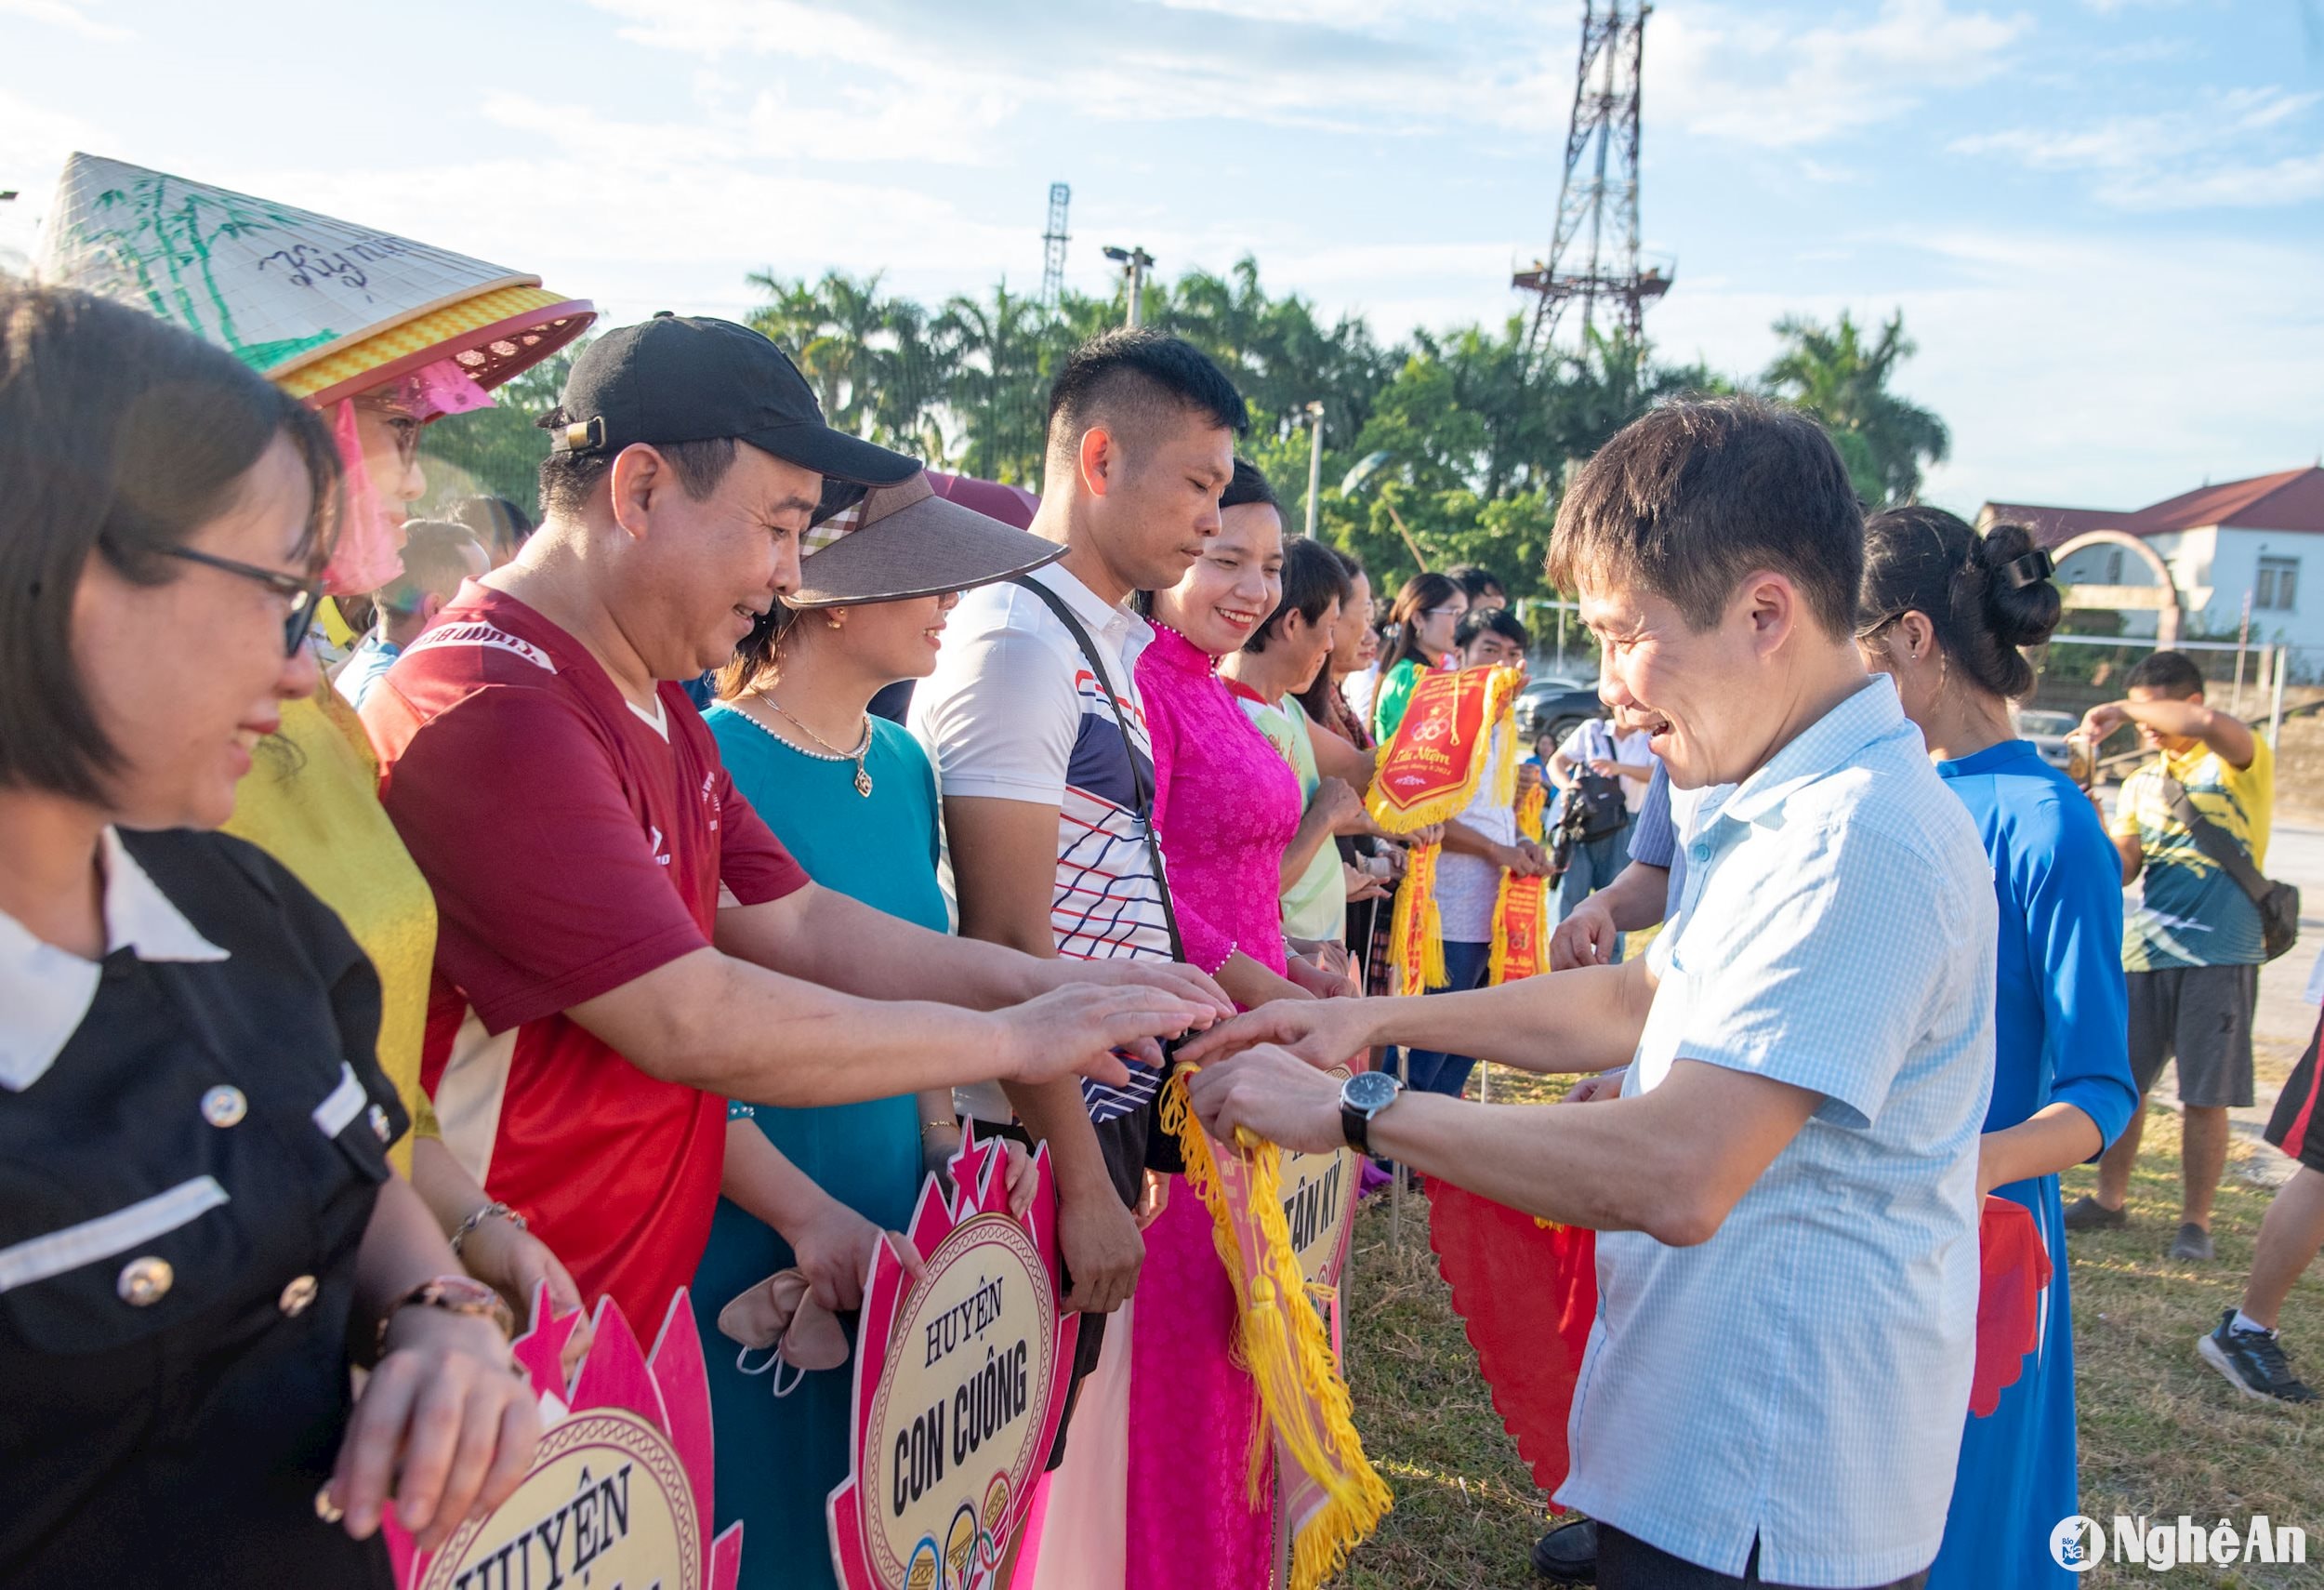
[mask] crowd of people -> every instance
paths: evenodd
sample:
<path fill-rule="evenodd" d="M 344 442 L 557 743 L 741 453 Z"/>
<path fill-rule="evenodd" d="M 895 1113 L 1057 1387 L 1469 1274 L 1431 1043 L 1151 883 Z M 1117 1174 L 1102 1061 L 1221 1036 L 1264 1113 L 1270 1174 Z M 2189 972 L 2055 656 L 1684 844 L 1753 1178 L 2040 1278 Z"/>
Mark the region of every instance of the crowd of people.
<path fill-rule="evenodd" d="M 1287 1549 L 1273 1483 L 1249 1472 L 1260 1393 L 1235 1346 L 1236 1293 L 1155 1105 L 1181 1063 L 1205 1126 L 1321 1153 L 1350 1146 L 1550 1220 L 1598 1228 L 1601 1306 L 1573 1415 L 1572 1525 L 1540 1543 L 1542 1571 L 1612 1585 L 2020 1585 L 2050 1578 L 2049 1528 L 2078 1511 L 2067 1270 L 2054 1268 L 2043 1348 L 1989 1418 L 1966 1416 L 1984 1195 L 2024 1205 L 2056 1257 L 2074 1226 L 2119 1224 L 2143 1095 L 2172 1057 L 2187 1113 L 2185 1254 L 2204 1256 L 2229 1106 L 2248 1103 L 2259 909 L 2207 855 L 2216 829 L 2264 861 L 2268 750 L 2160 653 L 2085 728 L 2138 724 L 2161 759 L 2126 786 L 2114 823 L 2016 735 L 2010 710 L 2061 610 L 2048 558 L 2026 533 L 1913 508 L 1864 516 L 1829 437 L 1803 416 L 1743 398 L 1670 402 L 1618 434 L 1568 484 L 1549 560 L 1602 646 L 1607 720 L 1494 758 L 1531 756 L 1514 794 L 1491 778 L 1441 829 L 1392 838 L 1367 813 L 1375 756 L 1433 671 L 1525 668 L 1531 637 L 1486 570 L 1416 573 L 1379 612 L 1370 570 L 1287 526 L 1230 378 L 1183 340 L 1129 329 L 1086 343 L 1055 380 L 1039 505 L 1022 531 L 939 495 L 920 462 L 831 428 L 785 351 L 742 325 L 666 314 L 598 338 L 546 417 L 538 512 L 482 497 L 421 520 L 420 426 L 470 405 L 403 376 L 323 412 L 142 309 L 53 285 L 0 292 L 0 1392 L 11 1411 L 0 1579 L 144 1583 L 195 1560 L 218 1583 L 386 1585 L 388 1509 L 429 1547 L 522 1477 L 541 1417 L 508 1351 L 537 1293 L 561 1314 L 612 1299 L 641 1332 L 688 1287 L 712 1375 L 719 1524 L 745 1522 L 744 1585 L 831 1583 L 824 1503 L 850 1461 L 846 1319 L 918 1195 L 974 1121 L 1010 1139 L 1010 1188 L 1022 1210 L 1037 1144 L 1053 1167 L 1063 1301 L 1084 1318 L 1037 1528 L 1013 1545 L 1003 1581 L 1046 1588 L 1269 1585 Z M 2252 1396 L 2305 1398 L 2272 1332 L 2324 1213 L 2313 1048 L 2274 1135 L 2306 1166 L 2271 1215 L 2251 1292 L 2202 1350 Z M 1412 844 L 1436 844 L 1442 986 L 1387 998 L 1387 908 Z M 1493 916 L 1505 879 L 1556 877 L 1552 974 L 1492 987 Z M 778 1272 L 799 1275 L 774 1355 L 720 1350 L 725 1306 Z M 1465 1098 L 1478 1060 L 1584 1076 L 1566 1107 L 1497 1106 Z M 2067 1212 L 2057 1173 L 2105 1150 L 2097 1196 Z M 1400 1084 L 1364 1092 L 1326 1073 L 1364 1056 Z M 2146 874 L 2126 956 L 2120 891 Z"/>

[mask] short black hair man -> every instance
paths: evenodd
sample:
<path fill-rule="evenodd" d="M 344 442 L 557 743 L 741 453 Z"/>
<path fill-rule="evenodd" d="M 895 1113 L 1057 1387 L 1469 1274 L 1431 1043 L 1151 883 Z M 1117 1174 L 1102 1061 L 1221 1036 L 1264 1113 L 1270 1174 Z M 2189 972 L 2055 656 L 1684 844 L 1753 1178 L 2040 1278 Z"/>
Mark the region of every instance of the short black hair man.
<path fill-rule="evenodd" d="M 916 689 L 909 722 L 937 767 L 962 936 L 993 940 L 1039 957 L 1167 962 L 1174 956 L 1159 882 L 1150 869 L 1139 793 L 1151 789 L 1151 754 L 1133 670 L 1153 629 L 1126 605 L 1132 592 L 1173 587 L 1220 530 L 1220 499 L 1234 475 L 1234 441 L 1248 428 L 1244 403 L 1224 373 L 1191 344 L 1151 329 L 1109 331 L 1076 351 L 1051 390 L 1042 499 L 1031 531 L 1067 548 L 1063 559 L 1026 576 L 969 592 L 951 617 L 935 673 Z M 1053 1479 L 1034 1590 L 1116 1590 L 1122 1582 L 1129 1321 L 1103 1318 L 1129 1302 L 1145 1253 L 1135 1218 L 1159 1074 L 1143 1071 L 1127 1087 L 1010 1086 L 1008 1102 L 979 1106 L 1003 1116 L 1010 1106 L 1053 1154 L 1069 1305 L 1085 1312 L 1066 1453 Z M 1050 600 L 1074 616 L 1098 655 L 1095 668 Z"/>
<path fill-rule="evenodd" d="M 2124 698 L 2090 709 L 2076 734 L 2093 747 L 2128 723 L 2157 758 L 2124 781 L 2108 828 L 2122 859 L 2124 884 L 2144 878 L 2142 902 L 2126 921 L 2123 961 L 2128 987 L 2130 1060 L 2142 1105 L 2100 1162 L 2097 1188 L 2066 1213 L 2067 1229 L 2119 1227 L 2143 1135 L 2144 1100 L 2167 1061 L 2176 1058 L 2182 1118 L 2183 1210 L 2171 1256 L 2200 1262 L 2212 1259 L 2211 1212 L 2229 1146 L 2228 1111 L 2255 1100 L 2251 1032 L 2265 939 L 2257 908 L 2230 874 L 2209 858 L 2173 808 L 2182 790 L 2201 818 L 2244 852 L 2256 868 L 2265 865 L 2273 804 L 2273 750 L 2240 721 L 2206 704 L 2204 676 L 2187 654 L 2163 649 L 2141 660 L 2128 675 Z"/>
<path fill-rule="evenodd" d="M 1976 1162 L 1992 1077 L 1996 904 L 1982 842 L 1885 679 L 1868 679 L 1853 637 L 1864 530 L 1844 466 L 1813 420 L 1752 399 L 1673 403 L 1632 422 L 1578 472 L 1560 507 L 1548 571 L 1605 647 L 1604 700 L 1644 714 L 1675 788 L 1695 794 L 1684 908 L 1644 958 L 1440 997 L 1283 1001 L 1243 1014 L 1189 1044 L 1195 1107 L 1216 1136 L 1243 1127 L 1293 1149 L 1369 1148 L 1537 1216 L 1596 1229 L 1603 1305 L 1574 1400 L 1572 1471 L 1557 1500 L 1597 1519 L 1601 1586 L 1905 1585 L 1922 1577 L 1941 1544 L 1971 1378 L 1978 1280 Z M 1540 1070 L 1627 1070 L 1618 1097 L 1548 1111 L 1406 1092 L 1375 1072 L 1338 1085 L 1313 1063 L 1391 1043 L 1447 1049 Z"/>

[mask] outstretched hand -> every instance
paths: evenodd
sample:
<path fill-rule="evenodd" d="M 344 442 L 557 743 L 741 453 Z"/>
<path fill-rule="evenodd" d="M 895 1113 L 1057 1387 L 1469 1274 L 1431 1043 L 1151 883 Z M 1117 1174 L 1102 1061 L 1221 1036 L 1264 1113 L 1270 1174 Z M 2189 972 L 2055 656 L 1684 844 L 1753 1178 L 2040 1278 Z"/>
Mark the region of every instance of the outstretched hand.
<path fill-rule="evenodd" d="M 1084 982 L 1066 986 L 993 1014 L 1002 1059 L 1001 1080 L 1035 1084 L 1076 1075 L 1116 1085 L 1129 1080 L 1128 1068 L 1113 1052 L 1120 1049 L 1152 1065 L 1161 1065 L 1160 1040 L 1210 1026 L 1219 1014 L 1211 1003 L 1183 998 L 1143 983 L 1116 987 Z"/>
<path fill-rule="evenodd" d="M 1340 1082 L 1281 1047 L 1260 1045 L 1235 1058 L 1202 1067 L 1189 1079 L 1189 1099 L 1204 1127 L 1215 1138 L 1231 1143 L 1241 1130 L 1291 1150 L 1314 1153 L 1331 1152 L 1347 1146 L 1340 1110 Z"/>
<path fill-rule="evenodd" d="M 1354 998 L 1273 1001 L 1224 1022 L 1180 1047 L 1179 1057 L 1188 1064 L 1210 1064 L 1261 1044 L 1279 1044 L 1309 1065 L 1323 1070 L 1344 1064 L 1371 1046 L 1372 1000 Z"/>
<path fill-rule="evenodd" d="M 1221 1020 L 1235 1013 L 1235 1002 L 1210 975 L 1185 962 L 1122 959 L 1085 961 L 1061 957 L 1042 962 L 1042 968 L 1051 975 L 1049 987 L 1092 987 L 1150 989 L 1189 1001 L 1208 1004 Z"/>

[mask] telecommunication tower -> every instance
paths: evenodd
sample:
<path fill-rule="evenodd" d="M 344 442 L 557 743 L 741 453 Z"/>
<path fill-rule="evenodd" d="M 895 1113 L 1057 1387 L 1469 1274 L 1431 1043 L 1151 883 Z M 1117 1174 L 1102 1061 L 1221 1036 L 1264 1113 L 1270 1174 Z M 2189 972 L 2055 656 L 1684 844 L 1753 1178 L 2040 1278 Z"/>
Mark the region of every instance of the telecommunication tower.
<path fill-rule="evenodd" d="M 1040 302 L 1045 309 L 1054 311 L 1059 305 L 1063 290 L 1070 188 L 1065 182 L 1051 183 L 1049 192 L 1048 224 L 1044 234 L 1045 262 Z"/>
<path fill-rule="evenodd" d="M 1611 319 L 1635 342 L 1642 331 L 1644 305 L 1668 292 L 1672 277 L 1658 267 L 1640 270 L 1640 89 L 1644 31 L 1652 5 L 1585 0 L 1582 36 L 1557 215 L 1549 257 L 1512 277 L 1512 285 L 1538 295 L 1527 335 L 1530 349 L 1549 348 L 1566 306 L 1578 298 L 1585 338 L 1604 299 Z"/>

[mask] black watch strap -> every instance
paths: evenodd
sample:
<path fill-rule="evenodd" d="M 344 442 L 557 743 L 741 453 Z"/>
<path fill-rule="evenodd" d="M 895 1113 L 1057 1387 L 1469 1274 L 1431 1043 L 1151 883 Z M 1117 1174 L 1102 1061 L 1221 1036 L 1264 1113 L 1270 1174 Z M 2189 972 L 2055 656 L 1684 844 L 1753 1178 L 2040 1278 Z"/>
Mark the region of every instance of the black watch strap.
<path fill-rule="evenodd" d="M 1343 1135 L 1349 1146 L 1368 1157 L 1371 1152 L 1368 1140 L 1369 1115 L 1343 1100 L 1340 1106 Z"/>

